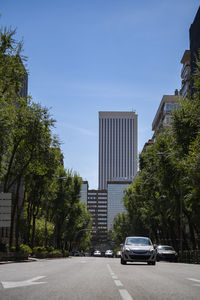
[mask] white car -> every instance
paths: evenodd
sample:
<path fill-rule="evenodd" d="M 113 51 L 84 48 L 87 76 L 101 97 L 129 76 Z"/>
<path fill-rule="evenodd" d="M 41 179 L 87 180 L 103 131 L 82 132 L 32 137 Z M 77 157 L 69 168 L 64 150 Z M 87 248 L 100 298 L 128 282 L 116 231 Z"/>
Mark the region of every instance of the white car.
<path fill-rule="evenodd" d="M 106 250 L 105 253 L 105 257 L 114 257 L 114 252 L 111 250 Z"/>
<path fill-rule="evenodd" d="M 99 250 L 95 250 L 93 254 L 93 256 L 100 257 L 101 256 L 101 252 Z"/>
<path fill-rule="evenodd" d="M 147 262 L 147 264 L 155 265 L 156 263 L 156 251 L 151 241 L 148 237 L 144 237 L 135 236 L 131 237 L 127 237 L 124 244 L 123 245 L 121 257 L 121 264 L 125 264 L 128 262 Z"/>

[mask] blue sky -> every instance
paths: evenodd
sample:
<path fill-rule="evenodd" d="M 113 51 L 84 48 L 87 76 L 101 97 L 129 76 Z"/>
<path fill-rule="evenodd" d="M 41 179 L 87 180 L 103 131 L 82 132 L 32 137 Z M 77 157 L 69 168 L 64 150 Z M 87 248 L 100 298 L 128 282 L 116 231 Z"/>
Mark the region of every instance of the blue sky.
<path fill-rule="evenodd" d="M 189 49 L 189 28 L 194 18 L 200 4 L 198 0 L 63 0 L 52 1 L 48 0 L 1 0 L 0 10 L 1 16 L 0 21 L 1 25 L 17 29 L 16 39 L 24 41 L 24 55 L 28 57 L 27 67 L 29 72 L 29 92 L 34 101 L 51 108 L 51 113 L 57 121 L 55 131 L 62 143 L 61 149 L 64 155 L 65 168 L 75 170 L 84 180 L 88 180 L 90 188 L 97 188 L 98 184 L 98 111 L 108 110 L 115 111 L 119 110 L 126 111 L 134 110 L 138 115 L 138 153 L 142 150 L 145 142 L 152 137 L 151 125 L 160 102 L 164 94 L 173 94 L 175 89 L 181 87 L 181 80 L 180 76 L 181 66 L 180 61 L 185 49 Z"/>

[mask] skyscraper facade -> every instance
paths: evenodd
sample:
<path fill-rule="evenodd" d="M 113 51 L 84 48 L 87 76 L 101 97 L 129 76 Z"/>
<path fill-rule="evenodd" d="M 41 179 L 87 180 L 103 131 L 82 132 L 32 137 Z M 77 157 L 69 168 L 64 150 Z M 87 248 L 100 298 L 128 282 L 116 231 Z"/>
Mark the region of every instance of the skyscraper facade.
<path fill-rule="evenodd" d="M 107 181 L 132 181 L 136 174 L 137 170 L 137 114 L 134 112 L 122 112 L 104 111 L 100 111 L 99 114 L 99 189 L 107 189 Z"/>

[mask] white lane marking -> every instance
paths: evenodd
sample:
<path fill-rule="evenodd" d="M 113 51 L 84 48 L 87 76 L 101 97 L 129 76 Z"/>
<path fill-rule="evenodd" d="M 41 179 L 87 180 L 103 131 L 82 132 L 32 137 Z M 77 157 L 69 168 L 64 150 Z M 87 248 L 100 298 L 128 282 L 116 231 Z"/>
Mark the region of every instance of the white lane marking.
<path fill-rule="evenodd" d="M 46 282 L 36 282 L 34 281 L 39 280 L 47 276 L 37 276 L 39 277 L 35 277 L 31 279 L 23 281 L 17 281 L 13 282 L 15 281 L 5 282 L 1 282 L 4 288 L 4 289 L 8 289 L 11 288 L 27 286 L 34 285 L 48 283 Z"/>
<path fill-rule="evenodd" d="M 116 285 L 117 286 L 123 286 L 123 285 L 120 280 L 114 280 L 114 281 Z"/>
<path fill-rule="evenodd" d="M 115 274 L 112 270 L 109 264 L 107 264 L 107 267 L 112 277 L 113 278 L 116 285 L 118 287 L 122 287 L 123 285 L 120 280 L 117 280 L 118 277 Z M 122 300 L 133 300 L 133 299 L 126 289 L 121 289 L 119 288 L 119 290 Z"/>
<path fill-rule="evenodd" d="M 109 264 L 107 264 L 107 267 L 111 275 L 114 275 L 114 273 L 111 268 Z"/>
<path fill-rule="evenodd" d="M 125 300 L 133 300 L 133 299 L 130 294 L 129 294 L 127 290 L 123 289 L 119 289 L 120 294 L 122 299 Z"/>
<path fill-rule="evenodd" d="M 191 281 L 197 282 L 200 283 L 200 280 L 193 278 L 185 278 Z"/>

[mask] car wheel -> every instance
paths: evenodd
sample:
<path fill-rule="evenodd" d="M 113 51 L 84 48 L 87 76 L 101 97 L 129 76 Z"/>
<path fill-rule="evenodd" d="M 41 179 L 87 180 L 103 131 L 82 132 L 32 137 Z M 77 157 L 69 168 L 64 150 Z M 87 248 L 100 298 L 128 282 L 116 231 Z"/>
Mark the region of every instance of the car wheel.
<path fill-rule="evenodd" d="M 122 257 L 121 259 L 121 264 L 124 265 L 126 264 L 126 262 Z"/>
<path fill-rule="evenodd" d="M 156 261 L 151 261 L 146 263 L 149 265 L 156 265 Z"/>

